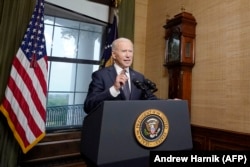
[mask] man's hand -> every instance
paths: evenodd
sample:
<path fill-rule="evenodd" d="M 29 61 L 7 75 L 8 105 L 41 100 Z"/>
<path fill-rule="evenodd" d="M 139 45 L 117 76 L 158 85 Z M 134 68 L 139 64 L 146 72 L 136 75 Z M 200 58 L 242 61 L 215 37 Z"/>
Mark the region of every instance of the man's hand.
<path fill-rule="evenodd" d="M 128 78 L 126 74 L 124 74 L 126 73 L 122 71 L 119 75 L 117 75 L 114 85 L 115 89 L 118 90 L 127 82 Z"/>

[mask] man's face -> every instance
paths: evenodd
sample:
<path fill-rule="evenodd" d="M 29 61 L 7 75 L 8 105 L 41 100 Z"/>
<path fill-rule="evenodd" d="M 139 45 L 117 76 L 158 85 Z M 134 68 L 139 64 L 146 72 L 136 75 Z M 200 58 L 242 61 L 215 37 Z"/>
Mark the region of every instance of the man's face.
<path fill-rule="evenodd" d="M 116 63 L 117 64 L 122 68 L 123 68 L 123 69 L 128 67 L 131 66 L 133 59 L 133 44 L 131 42 L 127 41 L 120 41 L 118 44 L 116 49 L 112 52 L 112 56 L 114 60 Z"/>

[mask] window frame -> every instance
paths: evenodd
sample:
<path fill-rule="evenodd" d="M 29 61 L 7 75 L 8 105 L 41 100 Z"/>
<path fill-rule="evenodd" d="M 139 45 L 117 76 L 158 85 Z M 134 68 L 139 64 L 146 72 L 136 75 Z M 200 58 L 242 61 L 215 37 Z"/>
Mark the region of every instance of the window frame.
<path fill-rule="evenodd" d="M 102 54 L 104 49 L 106 32 L 108 25 L 109 24 L 104 22 L 76 12 L 51 4 L 47 2 L 45 2 L 45 15 L 59 18 L 88 23 L 104 26 L 105 28 L 103 31 L 101 44 L 100 59 L 101 59 Z M 86 59 L 72 58 L 62 57 L 48 56 L 48 61 L 51 62 L 71 63 L 76 64 L 81 64 L 94 65 L 100 65 L 100 60 L 93 60 Z M 82 125 L 73 125 L 71 126 L 64 126 L 50 127 L 46 127 L 46 132 L 63 131 L 70 131 L 73 129 L 77 129 L 81 128 Z M 49 91 L 48 89 L 48 93 L 49 95 Z M 48 97 L 47 95 L 47 99 L 48 101 Z M 76 93 L 76 91 L 73 92 Z"/>

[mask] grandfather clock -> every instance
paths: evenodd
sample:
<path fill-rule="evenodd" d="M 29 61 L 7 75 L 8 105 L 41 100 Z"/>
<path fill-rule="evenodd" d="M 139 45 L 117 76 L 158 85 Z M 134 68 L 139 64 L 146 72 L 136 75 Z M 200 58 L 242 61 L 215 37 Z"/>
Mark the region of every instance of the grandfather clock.
<path fill-rule="evenodd" d="M 192 69 L 195 63 L 195 37 L 196 21 L 192 14 L 186 12 L 182 12 L 176 15 L 172 19 L 168 19 L 164 28 L 166 29 L 166 33 L 165 37 L 166 41 L 165 63 L 164 66 L 167 67 L 169 75 L 169 93 L 168 95 L 170 99 L 176 98 L 182 99 L 188 101 L 189 111 L 191 111 L 191 101 Z"/>

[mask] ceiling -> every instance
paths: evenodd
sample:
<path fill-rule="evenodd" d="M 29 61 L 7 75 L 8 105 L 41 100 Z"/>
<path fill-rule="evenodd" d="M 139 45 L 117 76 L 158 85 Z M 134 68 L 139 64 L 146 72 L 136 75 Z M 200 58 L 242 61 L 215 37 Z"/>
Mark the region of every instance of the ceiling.
<path fill-rule="evenodd" d="M 45 9 L 44 11 L 46 15 L 59 17 L 62 18 L 74 20 L 82 21 L 90 23 L 98 24 L 99 25 L 104 25 L 104 27 L 107 23 L 96 19 L 82 14 L 76 12 L 62 7 L 58 6 L 57 5 L 46 2 L 45 5 Z"/>
<path fill-rule="evenodd" d="M 87 0 L 90 1 L 102 4 L 110 6 L 112 6 L 112 1 L 115 1 L 113 0 Z"/>

